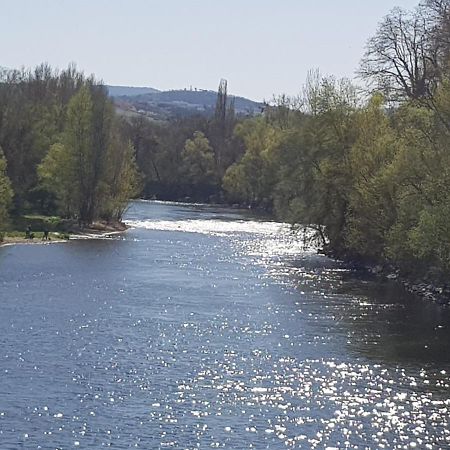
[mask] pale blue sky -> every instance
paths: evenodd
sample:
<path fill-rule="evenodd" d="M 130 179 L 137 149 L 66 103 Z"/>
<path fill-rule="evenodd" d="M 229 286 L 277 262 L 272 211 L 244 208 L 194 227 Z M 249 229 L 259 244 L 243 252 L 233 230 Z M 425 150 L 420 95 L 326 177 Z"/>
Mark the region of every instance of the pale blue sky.
<path fill-rule="evenodd" d="M 230 93 L 246 96 L 256 100 L 269 99 L 275 94 L 285 93 L 293 95 L 299 93 L 309 68 L 319 68 L 323 74 L 352 77 L 362 54 L 366 40 L 376 30 L 377 24 L 395 5 L 413 9 L 419 0 L 222 0 L 0 0 L 0 65 L 11 68 L 33 66 L 44 61 L 63 69 L 71 60 L 87 73 L 94 73 L 108 84 L 147 86 L 163 89 L 193 87 L 216 89 L 220 78 L 227 78 Z"/>

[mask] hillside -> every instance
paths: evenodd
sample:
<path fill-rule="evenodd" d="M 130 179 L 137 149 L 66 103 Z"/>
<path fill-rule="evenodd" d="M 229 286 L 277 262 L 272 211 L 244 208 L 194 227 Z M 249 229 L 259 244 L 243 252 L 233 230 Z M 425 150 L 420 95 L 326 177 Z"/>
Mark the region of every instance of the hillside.
<path fill-rule="evenodd" d="M 151 88 L 138 88 L 114 86 L 108 86 L 108 90 L 116 105 L 119 113 L 130 115 L 142 115 L 156 119 L 163 120 L 175 117 L 181 117 L 198 114 L 208 116 L 214 113 L 217 96 L 217 92 L 206 90 L 179 90 L 161 91 Z M 260 113 L 263 104 L 248 99 L 243 97 L 237 97 L 229 96 L 235 100 L 235 110 L 238 115 L 252 116 Z"/>
<path fill-rule="evenodd" d="M 141 87 L 119 86 L 114 86 L 108 85 L 107 87 L 109 95 L 112 97 L 125 96 L 132 97 L 144 94 L 160 92 L 158 90 L 150 87 Z"/>

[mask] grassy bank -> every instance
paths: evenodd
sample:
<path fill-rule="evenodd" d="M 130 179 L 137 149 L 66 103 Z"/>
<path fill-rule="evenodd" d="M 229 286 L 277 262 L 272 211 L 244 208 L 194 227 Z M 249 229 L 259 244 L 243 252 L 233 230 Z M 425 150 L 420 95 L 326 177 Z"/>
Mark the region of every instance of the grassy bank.
<path fill-rule="evenodd" d="M 125 224 L 121 222 L 109 222 L 97 221 L 87 225 L 81 224 L 74 220 L 68 220 L 57 216 L 31 215 L 13 216 L 7 229 L 0 232 L 0 244 L 24 244 L 58 242 L 62 242 L 74 238 L 84 238 L 103 237 L 125 231 L 127 228 Z M 45 235 L 46 230 L 48 233 L 47 239 Z"/>

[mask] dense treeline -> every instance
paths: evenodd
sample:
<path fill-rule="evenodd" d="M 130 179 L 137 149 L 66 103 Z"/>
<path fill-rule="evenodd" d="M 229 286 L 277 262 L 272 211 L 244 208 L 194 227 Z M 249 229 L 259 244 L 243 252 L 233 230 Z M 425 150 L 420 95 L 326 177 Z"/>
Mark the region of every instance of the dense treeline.
<path fill-rule="evenodd" d="M 132 145 L 125 137 L 123 121 L 117 117 L 103 85 L 91 77 L 87 78 L 72 66 L 62 72 L 54 71 L 47 65 L 43 64 L 34 70 L 5 71 L 0 75 L 0 228 L 5 227 L 9 213 L 16 215 L 33 212 L 56 214 L 88 224 L 99 218 L 111 221 L 120 219 L 129 198 L 139 192 L 139 178 Z"/>
<path fill-rule="evenodd" d="M 144 117 L 130 117 L 127 123 L 127 135 L 136 150 L 136 160 L 145 180 L 143 192 L 144 197 L 168 200 L 185 200 L 209 202 L 220 202 L 224 200 L 222 185 L 222 179 L 227 168 L 241 157 L 244 151 L 243 143 L 233 131 L 240 119 L 234 113 L 234 99 L 228 95 L 226 81 L 222 80 L 219 86 L 215 111 L 211 118 L 200 115 L 182 118 L 174 118 L 165 122 L 151 121 Z"/>
<path fill-rule="evenodd" d="M 220 82 L 215 114 L 210 118 L 200 116 L 161 122 L 153 121 L 143 117 L 124 117 L 117 114 L 104 86 L 92 77 L 86 77 L 72 66 L 61 72 L 53 70 L 44 64 L 33 70 L 17 70 L 0 72 L 0 231 L 8 226 L 9 219 L 26 214 L 58 215 L 87 225 L 98 219 L 116 221 L 120 219 L 129 199 L 138 195 L 168 199 L 185 199 L 201 201 L 223 201 L 221 180 L 227 168 L 238 159 L 243 150 L 233 133 L 237 120 L 234 113 L 234 100 L 228 97 L 226 80 Z"/>
<path fill-rule="evenodd" d="M 396 9 L 383 19 L 376 35 L 370 39 L 361 66 L 361 75 L 369 81 L 373 91 L 369 97 L 359 94 L 350 82 L 312 73 L 302 95 L 294 101 L 284 98 L 261 117 L 240 123 L 234 132 L 244 140 L 246 150 L 243 158 L 228 169 L 223 180 L 224 187 L 232 201 L 272 208 L 279 218 L 314 228 L 320 235 L 328 237 L 330 249 L 336 254 L 374 261 L 389 261 L 406 270 L 447 278 L 450 270 L 450 70 L 450 2 L 446 0 L 428 0 L 412 12 Z"/>
<path fill-rule="evenodd" d="M 368 81 L 371 91 L 360 92 L 350 81 L 321 76 L 311 71 L 303 91 L 297 98 L 279 97 L 259 117 L 247 118 L 236 117 L 226 92 L 226 83 L 220 85 L 215 116 L 209 119 L 199 117 L 159 124 L 140 119 L 131 119 L 128 132 L 137 153 L 138 164 L 145 176 L 145 195 L 168 199 L 221 200 L 265 209 L 272 212 L 280 219 L 313 228 L 334 254 L 378 262 L 389 261 L 397 266 L 420 272 L 433 272 L 433 276 L 448 277 L 450 262 L 450 74 L 448 65 L 450 54 L 450 0 L 427 0 L 411 12 L 395 9 L 383 19 L 375 36 L 369 39 L 359 74 Z"/>

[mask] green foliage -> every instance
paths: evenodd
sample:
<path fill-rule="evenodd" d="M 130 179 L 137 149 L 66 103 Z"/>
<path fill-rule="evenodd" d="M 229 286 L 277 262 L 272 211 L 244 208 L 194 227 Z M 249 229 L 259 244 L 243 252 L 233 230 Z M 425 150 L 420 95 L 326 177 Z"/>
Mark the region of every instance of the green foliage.
<path fill-rule="evenodd" d="M 358 136 L 350 152 L 349 159 L 351 170 L 352 186 L 348 196 L 349 200 L 348 204 L 346 237 L 348 247 L 355 253 L 377 259 L 383 256 L 386 234 L 396 220 L 395 197 L 397 186 L 390 177 L 389 168 L 398 151 L 398 140 L 396 134 L 383 110 L 383 99 L 379 96 L 375 96 L 369 101 L 368 105 L 356 114 L 355 125 Z"/>
<path fill-rule="evenodd" d="M 72 66 L 62 72 L 54 71 L 47 65 L 41 65 L 33 71 L 7 71 L 1 74 L 0 85 L 0 144 L 4 150 L 7 163 L 7 174 L 14 192 L 14 216 L 27 212 L 56 213 L 88 223 L 98 218 L 120 218 L 129 196 L 137 195 L 140 188 L 140 177 L 137 171 L 133 146 L 129 145 L 123 122 L 115 114 L 114 107 L 108 97 L 106 89 L 92 78 L 86 78 Z M 1 188 L 0 205 L 0 221 L 4 220 L 11 201 L 9 183 L 5 175 L 5 161 L 1 157 L 0 184 Z"/>
<path fill-rule="evenodd" d="M 71 189 L 71 198 L 75 207 L 75 212 L 82 221 L 90 222 L 93 218 L 92 212 L 95 192 L 94 167 L 95 150 L 99 150 L 93 146 L 93 106 L 92 97 L 88 87 L 84 85 L 77 94 L 73 96 L 68 106 L 67 121 L 64 133 L 64 147 L 66 151 L 68 159 L 69 169 L 66 174 L 70 177 L 66 181 Z"/>
<path fill-rule="evenodd" d="M 446 270 L 450 270 L 450 220 L 450 203 L 447 197 L 446 204 L 440 204 L 420 211 L 419 219 L 417 225 L 410 230 L 408 234 L 408 243 L 416 257 L 439 267 L 443 267 Z"/>
<path fill-rule="evenodd" d="M 277 178 L 275 161 L 277 156 L 276 151 L 279 140 L 279 132 L 273 127 L 267 124 L 262 118 L 248 120 L 237 125 L 234 134 L 244 142 L 246 152 L 239 162 L 232 165 L 227 170 L 223 179 L 223 186 L 228 196 L 231 201 L 256 206 L 269 206 L 271 203 L 272 191 Z"/>
<path fill-rule="evenodd" d="M 333 245 L 337 248 L 343 246 L 342 234 L 346 225 L 346 215 L 351 178 L 351 172 L 349 164 L 349 153 L 355 138 L 354 115 L 357 105 L 355 90 L 348 81 L 329 78 L 322 79 L 313 74 L 306 87 L 303 102 L 305 113 L 302 119 L 293 123 L 289 130 L 284 130 L 279 152 L 280 169 L 278 182 L 275 188 L 275 209 L 279 217 L 292 223 L 299 223 L 320 230 L 324 227 Z"/>
<path fill-rule="evenodd" d="M 426 273 L 432 266 L 434 273 L 449 274 L 450 266 L 450 154 L 448 145 L 450 141 L 450 83 L 444 80 L 436 91 L 433 102 L 426 105 L 411 101 L 407 101 L 390 110 L 386 107 L 383 97 L 377 94 L 361 105 L 353 87 L 347 82 L 328 78 L 322 79 L 315 75 L 310 79 L 302 101 L 303 113 L 285 110 L 290 103 L 286 99 L 271 107 L 263 118 L 247 120 L 237 125 L 235 133 L 244 144 L 245 152 L 240 160 L 229 167 L 223 179 L 223 185 L 230 201 L 272 208 L 280 219 L 312 228 L 329 237 L 329 247 L 334 253 L 381 262 L 390 261 L 409 272 Z"/>
<path fill-rule="evenodd" d="M 213 147 L 217 173 L 222 177 L 226 170 L 235 160 L 235 152 L 233 151 L 234 143 L 232 139 L 233 129 L 236 123 L 234 104 L 234 98 L 229 98 L 227 88 L 228 90 L 227 81 L 222 79 L 219 85 L 215 111 L 214 116 L 209 125 L 208 130 L 208 135 Z"/>
<path fill-rule="evenodd" d="M 8 221 L 9 217 L 9 209 L 10 209 L 13 196 L 13 192 L 12 190 L 10 181 L 6 173 L 6 160 L 2 151 L 0 147 L 0 230 L 4 228 Z"/>
<path fill-rule="evenodd" d="M 216 180 L 214 156 L 213 150 L 206 136 L 200 131 L 195 131 L 192 139 L 187 139 L 181 156 L 183 168 L 182 171 L 187 182 L 192 184 L 196 183 L 201 184 L 214 184 Z"/>
<path fill-rule="evenodd" d="M 58 201 L 60 211 L 66 217 L 70 217 L 76 213 L 77 209 L 74 194 L 75 187 L 74 182 L 75 175 L 74 170 L 75 162 L 72 154 L 67 151 L 64 145 L 60 143 L 56 143 L 51 146 L 49 151 L 38 168 L 38 174 L 44 189 L 55 194 Z"/>
<path fill-rule="evenodd" d="M 120 219 L 128 200 L 140 192 L 140 179 L 135 161 L 134 148 L 117 131 L 121 126 L 114 118 L 113 109 L 100 87 L 84 84 L 68 103 L 66 125 L 62 135 L 62 143 L 53 144 L 38 168 L 38 173 L 43 187 L 56 195 L 61 213 L 66 217 L 75 217 L 86 223 L 91 223 L 95 218 Z"/>
<path fill-rule="evenodd" d="M 45 229 L 50 231 L 54 231 L 63 230 L 66 224 L 66 222 L 61 217 L 57 216 L 47 216 L 32 214 L 27 214 L 19 216 L 14 216 L 11 220 L 11 225 L 8 231 L 8 236 L 12 236 L 13 230 L 22 230 L 17 232 L 19 237 L 23 237 L 24 233 L 29 225 L 33 232 L 41 232 Z"/>
<path fill-rule="evenodd" d="M 101 200 L 100 214 L 103 218 L 108 219 L 120 220 L 128 204 L 129 200 L 139 195 L 142 189 L 142 178 L 137 166 L 135 158 L 135 152 L 134 148 L 130 142 L 125 142 L 121 136 L 117 136 L 111 143 L 109 147 L 106 160 L 105 177 L 100 181 L 98 189 L 99 196 Z"/>
<path fill-rule="evenodd" d="M 45 156 L 52 144 L 59 141 L 59 136 L 65 125 L 67 103 L 84 81 L 83 75 L 77 72 L 73 66 L 61 72 L 54 71 L 47 65 L 42 65 L 33 70 L 7 71 L 0 74 L 0 145 L 3 149 L 8 162 L 7 171 L 14 193 L 14 213 L 18 213 L 22 210 L 37 208 L 35 194 L 38 183 L 37 166 Z"/>

